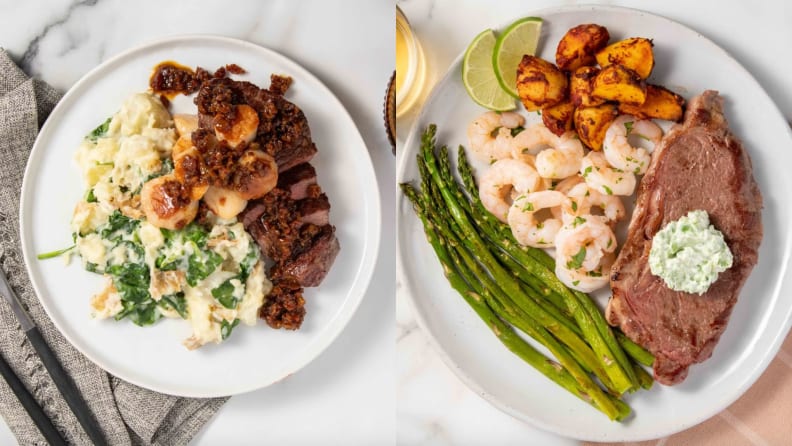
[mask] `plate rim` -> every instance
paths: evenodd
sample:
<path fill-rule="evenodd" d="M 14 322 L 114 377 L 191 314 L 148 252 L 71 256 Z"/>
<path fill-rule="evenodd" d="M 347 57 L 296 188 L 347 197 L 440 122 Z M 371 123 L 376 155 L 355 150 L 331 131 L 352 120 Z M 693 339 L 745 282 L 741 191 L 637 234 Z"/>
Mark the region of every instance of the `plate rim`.
<path fill-rule="evenodd" d="M 499 400 L 487 391 L 461 368 L 441 345 L 423 314 L 418 309 L 417 297 L 413 290 L 414 286 L 407 278 L 403 249 L 400 210 L 406 206 L 412 208 L 402 193 L 396 199 L 397 229 L 397 272 L 397 293 L 407 301 L 412 314 L 433 350 L 442 360 L 446 367 L 472 391 L 497 409 L 524 423 L 564 437 L 585 441 L 647 441 L 675 434 L 702 423 L 727 408 L 748 391 L 764 372 L 775 357 L 792 326 L 792 304 L 787 312 L 785 322 L 781 325 L 766 354 L 744 378 L 741 387 L 714 409 L 702 411 L 700 415 L 684 423 L 680 423 L 671 430 L 644 435 L 626 436 L 588 435 L 584 432 L 569 430 L 537 420 Z M 608 12 L 629 13 L 661 20 L 695 35 L 704 43 L 732 63 L 750 79 L 773 106 L 773 114 L 786 122 L 781 111 L 758 80 L 736 59 L 724 49 L 703 34 L 684 24 L 659 14 L 641 9 L 613 5 L 582 4 L 547 7 L 539 9 L 527 9 L 522 15 L 542 17 L 546 15 L 579 12 L 588 10 L 595 13 Z M 420 112 L 411 125 L 398 161 L 396 174 L 397 182 L 406 181 L 405 173 L 413 155 L 412 146 L 416 148 L 420 124 L 425 121 L 427 110 L 426 105 L 435 100 L 441 94 L 440 86 L 446 84 L 451 77 L 458 74 L 465 52 L 464 48 L 450 64 L 442 78 L 434 85 Z M 790 287 L 789 261 L 791 254 L 792 239 L 785 248 L 781 260 L 782 274 L 778 280 L 779 294 Z M 504 29 L 517 18 L 496 24 L 492 29 Z M 788 137 L 792 138 L 792 128 L 784 126 Z"/>
<path fill-rule="evenodd" d="M 191 33 L 174 35 L 148 40 L 118 53 L 91 69 L 76 81 L 60 99 L 39 131 L 26 162 L 20 194 L 18 221 L 20 232 L 20 242 L 26 271 L 39 303 L 49 319 L 64 338 L 79 352 L 104 371 L 128 382 L 153 391 L 180 397 L 203 398 L 224 397 L 246 393 L 261 389 L 281 381 L 298 372 L 321 355 L 338 337 L 350 322 L 368 293 L 380 249 L 382 212 L 379 185 L 367 144 L 350 112 L 331 89 L 315 74 L 283 53 L 253 42 L 217 34 L 203 33 Z M 31 249 L 31 229 L 25 226 L 25 212 L 31 210 L 29 200 L 25 200 L 31 186 L 31 176 L 37 167 L 32 166 L 31 160 L 42 148 L 42 138 L 56 123 L 52 118 L 79 99 L 78 92 L 88 83 L 107 69 L 135 55 L 160 46 L 177 45 L 181 43 L 194 44 L 202 41 L 240 47 L 254 51 L 266 53 L 318 85 L 343 113 L 342 119 L 347 119 L 351 125 L 350 130 L 364 150 L 364 156 L 360 157 L 364 165 L 363 179 L 369 186 L 368 202 L 370 209 L 369 216 L 364 221 L 364 228 L 371 233 L 363 241 L 359 267 L 354 273 L 348 290 L 359 290 L 343 306 L 329 323 L 323 337 L 316 337 L 306 344 L 306 353 L 300 356 L 278 376 L 270 376 L 245 386 L 230 387 L 229 392 L 219 392 L 214 389 L 199 388 L 188 391 L 175 391 L 159 384 L 153 384 L 125 373 L 123 369 L 98 359 L 91 351 L 87 351 L 67 335 L 57 318 L 52 317 L 53 312 L 35 280 L 31 265 L 37 260 Z"/>

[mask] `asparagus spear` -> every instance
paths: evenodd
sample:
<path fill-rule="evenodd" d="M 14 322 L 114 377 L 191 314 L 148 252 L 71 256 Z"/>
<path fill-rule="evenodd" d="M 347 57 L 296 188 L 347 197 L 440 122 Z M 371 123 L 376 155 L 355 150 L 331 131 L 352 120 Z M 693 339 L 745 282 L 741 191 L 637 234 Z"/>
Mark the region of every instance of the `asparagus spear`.
<path fill-rule="evenodd" d="M 414 189 L 406 183 L 400 186 L 407 197 L 412 201 L 416 212 L 423 223 L 427 239 L 435 251 L 443 267 L 445 275 L 453 287 L 485 322 L 504 345 L 543 374 L 584 401 L 603 411 L 612 419 L 622 419 L 630 413 L 629 407 L 621 401 L 603 393 L 594 383 L 589 380 L 593 388 L 586 389 L 570 374 L 568 369 L 538 352 L 515 333 L 513 329 L 498 318 L 482 298 L 482 294 L 491 294 L 476 279 L 476 274 L 459 275 L 461 262 L 455 262 L 452 253 L 463 253 L 465 248 L 452 249 L 447 241 L 440 237 L 436 225 L 428 218 L 425 205 L 426 197 L 422 200 Z"/>

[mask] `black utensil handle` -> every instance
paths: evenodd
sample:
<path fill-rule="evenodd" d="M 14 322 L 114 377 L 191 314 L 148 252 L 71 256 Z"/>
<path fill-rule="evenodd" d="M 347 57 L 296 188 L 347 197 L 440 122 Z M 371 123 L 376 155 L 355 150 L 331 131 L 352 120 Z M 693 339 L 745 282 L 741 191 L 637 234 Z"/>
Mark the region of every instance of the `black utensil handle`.
<path fill-rule="evenodd" d="M 57 387 L 86 433 L 94 444 L 98 446 L 108 445 L 99 425 L 90 409 L 85 402 L 70 376 L 66 372 L 62 367 L 54 353 L 45 342 L 37 327 L 35 327 L 25 332 L 28 338 Z"/>
<path fill-rule="evenodd" d="M 67 446 L 67 443 L 54 426 L 51 421 L 27 389 L 4 359 L 0 354 L 0 374 L 5 380 L 45 439 L 50 445 Z"/>

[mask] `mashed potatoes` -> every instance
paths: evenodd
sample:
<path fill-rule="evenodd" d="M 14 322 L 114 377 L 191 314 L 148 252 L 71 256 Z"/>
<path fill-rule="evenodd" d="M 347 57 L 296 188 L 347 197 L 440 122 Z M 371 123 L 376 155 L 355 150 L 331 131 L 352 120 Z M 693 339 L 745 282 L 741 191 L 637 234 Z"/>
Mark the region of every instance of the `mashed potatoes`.
<path fill-rule="evenodd" d="M 144 183 L 172 171 L 170 153 L 177 136 L 170 115 L 156 97 L 142 93 L 130 96 L 116 114 L 89 134 L 80 146 L 75 157 L 88 188 L 84 198 L 76 206 L 71 226 L 75 236 L 76 250 L 87 270 L 106 275 L 108 282 L 104 289 L 92 298 L 91 305 L 95 318 L 127 318 L 142 326 L 152 324 L 162 317 L 183 318 L 191 322 L 192 335 L 183 342 L 191 350 L 207 343 L 218 343 L 227 338 L 237 324 L 255 325 L 257 313 L 272 285 L 265 276 L 259 250 L 241 223 L 210 216 L 209 226 L 192 223 L 179 230 L 159 229 L 145 220 L 140 209 L 140 191 Z"/>

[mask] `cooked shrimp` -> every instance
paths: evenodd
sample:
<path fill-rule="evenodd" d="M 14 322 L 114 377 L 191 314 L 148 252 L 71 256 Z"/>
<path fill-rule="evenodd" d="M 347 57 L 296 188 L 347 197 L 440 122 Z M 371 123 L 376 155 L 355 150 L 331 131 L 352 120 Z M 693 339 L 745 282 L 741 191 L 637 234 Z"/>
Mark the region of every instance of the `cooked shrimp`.
<path fill-rule="evenodd" d="M 609 284 L 609 271 L 615 259 L 615 254 L 611 253 L 603 257 L 601 264 L 595 271 L 586 271 L 570 269 L 559 263 L 556 263 L 555 274 L 564 284 L 573 289 L 586 293 L 592 292 Z"/>
<path fill-rule="evenodd" d="M 542 178 L 553 178 L 558 179 L 568 177 L 578 172 L 584 153 L 582 144 L 574 132 L 567 132 L 560 137 L 555 135 L 543 124 L 539 123 L 521 132 L 514 138 L 512 154 L 512 158 L 519 159 L 525 156 L 536 155 L 535 161 L 536 169 Z"/>
<path fill-rule="evenodd" d="M 524 162 L 512 159 L 503 159 L 494 163 L 481 177 L 479 187 L 480 198 L 484 207 L 505 223 L 512 203 L 510 197 L 526 193 L 538 191 L 542 184 L 541 179 L 535 169 Z"/>
<path fill-rule="evenodd" d="M 652 158 L 646 148 L 634 147 L 628 142 L 628 136 L 635 135 L 652 142 L 654 145 L 658 144 L 663 135 L 663 131 L 657 124 L 650 120 L 639 120 L 629 115 L 621 115 L 610 126 L 606 132 L 603 144 L 603 151 L 607 160 L 613 167 L 639 175 L 645 172 Z"/>
<path fill-rule="evenodd" d="M 481 115 L 472 121 L 468 127 L 467 132 L 471 150 L 479 158 L 488 162 L 504 159 L 511 157 L 513 141 L 512 130 L 523 125 L 525 121 L 523 117 L 515 112 L 509 112 L 497 113 L 490 111 Z"/>
<path fill-rule="evenodd" d="M 176 179 L 175 175 L 171 173 L 151 180 L 145 183 L 140 192 L 141 206 L 148 222 L 160 228 L 171 229 L 180 229 L 189 223 L 195 218 L 198 208 L 198 201 L 190 199 L 190 193 L 181 182 Z"/>
<path fill-rule="evenodd" d="M 228 219 L 236 217 L 247 205 L 247 200 L 241 197 L 238 192 L 225 188 L 214 186 L 210 186 L 203 198 L 204 202 L 214 214 L 223 219 Z"/>
<path fill-rule="evenodd" d="M 275 159 L 270 155 L 260 150 L 248 150 L 242 154 L 237 163 L 238 169 L 234 175 L 234 185 L 240 197 L 245 200 L 253 199 L 262 197 L 270 191 L 276 186 L 278 178 L 278 168 Z"/>
<path fill-rule="evenodd" d="M 636 180 L 635 175 L 631 172 L 611 167 L 607 162 L 604 155 L 600 152 L 592 151 L 585 156 L 582 161 L 580 167 L 580 171 L 586 183 L 594 190 L 610 195 L 618 195 L 627 196 L 632 195 L 636 184 Z"/>
<path fill-rule="evenodd" d="M 564 224 L 570 224 L 577 217 L 586 214 L 592 214 L 592 208 L 596 206 L 602 209 L 603 215 L 606 220 L 610 225 L 623 219 L 626 214 L 624 206 L 620 198 L 616 196 L 603 194 L 591 189 L 586 183 L 578 183 L 565 194 L 567 198 L 558 213 L 554 212 L 554 216 L 561 219 Z"/>
<path fill-rule="evenodd" d="M 508 223 L 517 242 L 524 246 L 541 247 L 549 247 L 553 246 L 556 235 L 562 225 L 561 221 L 553 217 L 546 218 L 541 220 L 537 218 L 537 214 L 540 210 L 553 208 L 561 205 L 566 197 L 560 192 L 547 190 L 523 194 L 516 197 L 508 213 Z"/>
<path fill-rule="evenodd" d="M 235 147 L 243 143 L 250 143 L 256 136 L 259 124 L 259 119 L 258 114 L 255 109 L 245 104 L 237 105 L 237 113 L 235 118 L 231 125 L 231 129 L 225 132 L 215 128 L 215 132 L 218 139 L 227 141 L 229 145 Z"/>
<path fill-rule="evenodd" d="M 611 261 L 617 244 L 613 231 L 604 218 L 587 214 L 575 219 L 573 223 L 564 227 L 557 233 L 555 241 L 556 251 L 556 275 L 567 285 L 580 291 L 589 292 L 608 283 L 607 267 Z"/>

